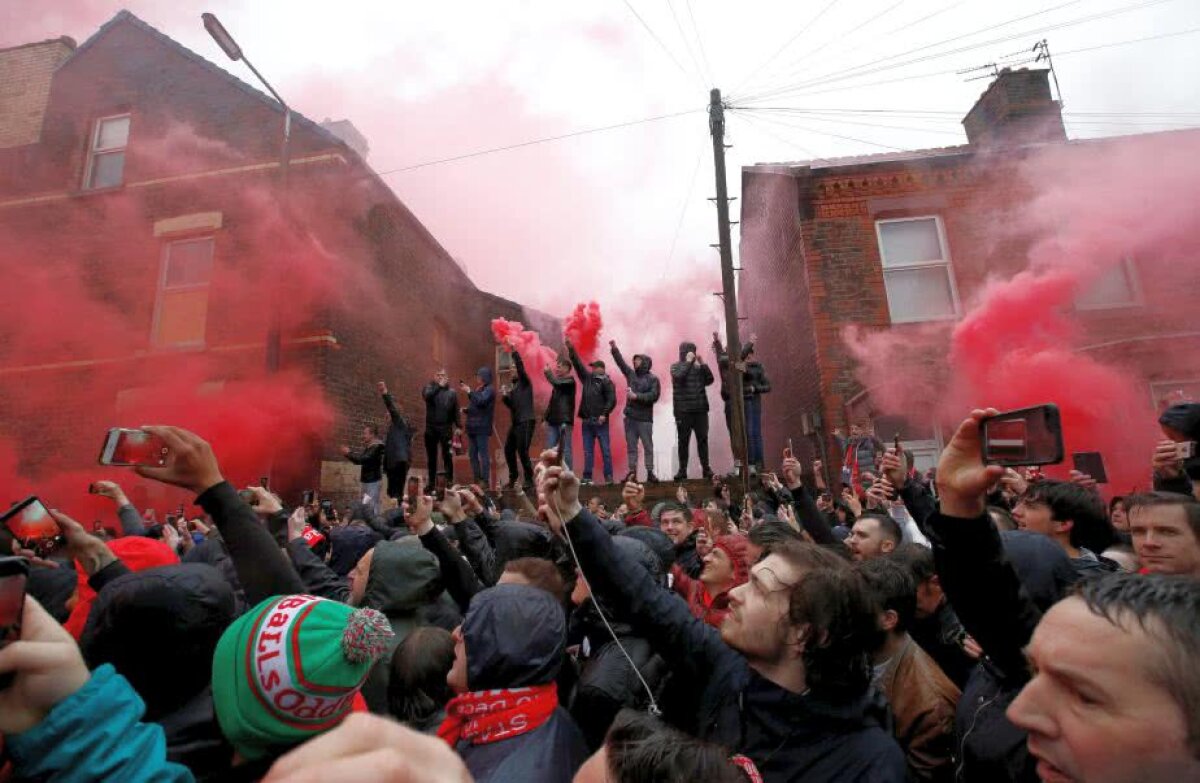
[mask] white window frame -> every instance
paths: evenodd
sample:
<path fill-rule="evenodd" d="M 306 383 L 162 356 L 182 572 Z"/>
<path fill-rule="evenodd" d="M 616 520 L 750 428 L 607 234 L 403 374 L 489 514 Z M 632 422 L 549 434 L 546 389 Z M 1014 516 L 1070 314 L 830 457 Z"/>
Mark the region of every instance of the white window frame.
<path fill-rule="evenodd" d="M 91 183 L 95 160 L 98 155 L 102 155 L 120 152 L 124 155 L 128 149 L 128 133 L 124 146 L 102 149 L 96 148 L 99 142 L 101 129 L 104 123 L 109 121 L 128 118 L 130 122 L 128 131 L 132 132 L 132 118 L 130 113 L 123 113 L 96 118 L 94 122 L 90 139 L 83 183 L 83 190 L 105 190 L 124 185 L 125 179 L 124 162 L 122 168 L 122 181 L 117 185 L 94 187 Z"/>
<path fill-rule="evenodd" d="M 930 322 L 956 320 L 961 316 L 962 311 L 956 281 L 956 276 L 943 221 L 939 214 L 905 216 L 900 218 L 876 219 L 875 224 L 877 245 L 879 252 L 884 283 L 885 299 L 888 295 L 887 291 L 886 278 L 888 271 L 911 270 L 938 268 L 945 268 L 952 301 L 953 313 L 944 316 L 913 318 L 899 320 L 892 316 L 890 299 L 888 299 L 889 318 L 893 324 Z M 885 244 L 882 238 L 882 228 L 883 224 L 920 221 L 933 220 L 935 224 L 943 258 L 939 260 L 893 266 L 887 266 Z"/>
<path fill-rule="evenodd" d="M 1078 311 L 1101 311 L 1137 307 L 1145 304 L 1136 265 L 1132 256 L 1124 255 L 1119 263 L 1123 268 L 1129 285 L 1131 297 L 1129 301 L 1114 303 L 1082 304 L 1078 303 L 1078 294 L 1073 302 L 1074 308 Z"/>
<path fill-rule="evenodd" d="M 166 284 L 170 259 L 170 248 L 175 245 L 207 240 L 212 247 L 212 260 L 215 268 L 215 235 L 203 234 L 173 238 L 163 243 L 161 253 L 159 277 L 157 286 L 151 336 L 151 343 L 158 349 L 191 349 L 204 347 L 205 341 L 203 336 L 197 341 L 167 343 L 159 341 L 159 334 L 165 294 L 178 292 L 195 291 L 203 289 L 211 290 L 211 273 L 208 281 L 202 284 L 175 285 L 168 288 Z"/>

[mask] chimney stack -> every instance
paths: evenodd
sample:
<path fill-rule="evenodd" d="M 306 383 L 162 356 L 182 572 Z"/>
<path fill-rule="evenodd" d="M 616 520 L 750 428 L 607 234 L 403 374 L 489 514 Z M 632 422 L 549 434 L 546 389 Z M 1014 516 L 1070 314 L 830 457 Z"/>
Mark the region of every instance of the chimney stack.
<path fill-rule="evenodd" d="M 1038 143 L 1065 141 L 1067 137 L 1062 120 L 1060 104 L 1052 98 L 1048 78 L 1049 70 L 1004 69 L 989 86 L 962 121 L 970 144 L 981 147 L 1007 147 Z"/>

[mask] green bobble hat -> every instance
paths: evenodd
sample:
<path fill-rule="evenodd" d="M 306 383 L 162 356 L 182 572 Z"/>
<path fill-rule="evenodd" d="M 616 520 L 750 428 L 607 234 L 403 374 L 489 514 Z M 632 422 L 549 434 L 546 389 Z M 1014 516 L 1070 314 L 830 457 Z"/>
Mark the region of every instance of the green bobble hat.
<path fill-rule="evenodd" d="M 233 622 L 223 633 L 214 653 L 212 685 L 216 716 L 226 739 L 244 759 L 255 760 L 292 747 L 338 725 L 353 709 L 361 687 L 375 661 L 383 655 L 392 632 L 385 616 L 374 609 L 356 609 L 342 603 L 305 594 L 268 598 Z"/>

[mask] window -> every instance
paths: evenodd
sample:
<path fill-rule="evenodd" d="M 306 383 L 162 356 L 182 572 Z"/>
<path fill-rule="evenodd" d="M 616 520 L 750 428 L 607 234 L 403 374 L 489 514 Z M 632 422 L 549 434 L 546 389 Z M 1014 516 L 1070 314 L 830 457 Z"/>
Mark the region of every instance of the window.
<path fill-rule="evenodd" d="M 212 236 L 169 242 L 165 247 L 154 325 L 154 343 L 160 347 L 203 345 L 205 338 L 209 284 L 212 272 L 214 243 Z"/>
<path fill-rule="evenodd" d="M 96 189 L 114 187 L 122 184 L 126 150 L 130 126 L 130 115 L 100 118 L 95 126 L 90 147 L 85 184 L 85 189 Z"/>
<path fill-rule="evenodd" d="M 1075 301 L 1076 308 L 1082 310 L 1104 309 L 1133 306 L 1140 302 L 1140 291 L 1132 259 L 1127 257 L 1109 268 L 1076 296 Z"/>
<path fill-rule="evenodd" d="M 890 316 L 893 323 L 915 322 L 950 319 L 958 315 L 958 299 L 943 228 L 940 217 L 926 217 L 880 220 L 876 222 L 877 231 Z"/>

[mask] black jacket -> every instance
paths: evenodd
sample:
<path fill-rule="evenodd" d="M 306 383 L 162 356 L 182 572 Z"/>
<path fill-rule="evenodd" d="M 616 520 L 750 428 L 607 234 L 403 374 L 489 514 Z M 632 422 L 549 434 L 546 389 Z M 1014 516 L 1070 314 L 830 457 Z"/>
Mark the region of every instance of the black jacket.
<path fill-rule="evenodd" d="M 985 651 L 985 660 L 973 671 L 959 701 L 956 718 L 956 732 L 959 744 L 960 781 L 1037 781 L 1036 760 L 1027 752 L 1026 733 L 1011 723 L 1004 712 L 1030 678 L 1023 653 L 1045 609 L 1058 600 L 1075 577 L 1064 550 L 1046 536 L 1021 530 L 999 534 L 985 514 L 975 519 L 957 519 L 938 513 L 929 518 L 929 533 L 940 583 L 966 629 Z"/>
<path fill-rule="evenodd" d="M 426 432 L 445 436 L 449 436 L 454 428 L 459 427 L 459 413 L 457 393 L 450 387 L 442 387 L 435 382 L 431 382 L 423 388 L 422 395 L 426 405 Z"/>
<path fill-rule="evenodd" d="M 696 352 L 696 344 L 684 341 L 679 348 L 679 361 L 670 367 L 673 390 L 673 406 L 677 419 L 679 414 L 706 412 L 710 409 L 705 388 L 714 382 L 714 377 L 711 369 L 697 360 L 690 362 L 685 360 L 686 354 Z"/>
<path fill-rule="evenodd" d="M 408 464 L 411 460 L 411 446 L 415 432 L 414 428 L 410 421 L 401 414 L 391 393 L 383 394 L 383 400 L 391 421 L 385 442 L 384 451 L 384 469 L 392 470 L 402 463 Z"/>
<path fill-rule="evenodd" d="M 757 361 L 747 362 L 743 376 L 743 393 L 745 398 L 750 398 L 771 392 L 770 382 L 766 375 L 762 363 Z"/>
<path fill-rule="evenodd" d="M 516 372 L 516 377 L 508 394 L 503 397 L 503 401 L 510 410 L 512 422 L 517 423 L 527 422 L 536 420 L 534 405 L 532 384 L 519 352 L 514 350 L 511 354 Z"/>
<path fill-rule="evenodd" d="M 693 579 L 698 579 L 703 566 L 702 561 L 696 549 L 696 543 L 700 532 L 695 530 L 681 544 L 675 544 L 675 563 L 679 565 L 686 575 Z"/>
<path fill-rule="evenodd" d="M 127 573 L 104 585 L 98 594 L 79 645 L 91 669 L 109 662 L 128 680 L 146 704 L 146 720 L 162 723 L 166 736 L 168 759 L 189 766 L 198 776 L 227 767 L 231 754 L 216 720 L 209 689 L 213 655 L 221 635 L 236 616 L 234 591 L 217 570 L 205 564 L 180 564 Z"/>
<path fill-rule="evenodd" d="M 574 417 L 576 382 L 573 376 L 567 375 L 560 377 L 554 374 L 548 367 L 545 371 L 545 377 L 552 387 L 552 393 L 545 414 L 545 420 L 547 424 L 554 426 L 573 423 Z"/>
<path fill-rule="evenodd" d="M 376 440 L 359 451 L 351 451 L 345 456 L 349 461 L 360 466 L 360 482 L 364 484 L 377 482 L 382 480 L 382 474 L 385 451 L 384 443 Z"/>
<path fill-rule="evenodd" d="M 618 609 L 636 633 L 647 639 L 671 667 L 672 677 L 686 678 L 702 691 L 698 723 L 701 737 L 751 757 L 767 781 L 905 781 L 906 757 L 889 733 L 886 703 L 874 689 L 849 703 L 833 704 L 811 693 L 803 695 L 786 691 L 753 671 L 744 657 L 721 641 L 719 631 L 693 616 L 685 604 L 653 582 L 650 576 L 616 546 L 586 509 L 567 524 L 582 566 L 596 594 Z"/>
<path fill-rule="evenodd" d="M 928 617 L 914 620 L 910 629 L 910 635 L 960 689 L 964 688 L 977 663 L 963 650 L 962 641 L 965 630 L 948 601 L 944 600 L 937 611 Z"/>
<path fill-rule="evenodd" d="M 639 357 L 642 361 L 641 366 L 635 370 L 627 364 L 619 350 L 614 345 L 611 351 L 614 361 L 626 379 L 628 386 L 632 393 L 628 395 L 624 411 L 625 418 L 634 421 L 649 422 L 653 421 L 653 407 L 660 397 L 661 390 L 659 378 L 651 372 L 652 360 L 648 355 L 634 355 L 635 365 Z"/>
<path fill-rule="evenodd" d="M 566 638 L 565 617 L 558 601 L 541 589 L 524 585 L 498 585 L 476 595 L 462 624 L 462 633 L 467 654 L 467 684 L 472 692 L 550 684 L 554 681 L 562 665 Z M 477 783 L 508 783 L 513 780 L 535 783 L 569 783 L 588 755 L 582 736 L 567 712 L 560 705 L 547 722 L 529 732 L 491 743 L 476 745 L 461 740 L 456 748 Z"/>
<path fill-rule="evenodd" d="M 572 344 L 568 349 L 570 359 L 580 380 L 582 390 L 578 414 L 581 421 L 596 419 L 601 416 L 609 417 L 616 406 L 615 386 L 607 374 L 597 374 L 585 366 Z"/>
<path fill-rule="evenodd" d="M 483 382 L 482 387 L 471 391 L 468 395 L 468 403 L 466 425 L 466 430 L 469 435 L 490 435 L 493 424 L 496 394 L 492 379 L 492 369 L 488 367 L 481 367 L 477 373 Z"/>

